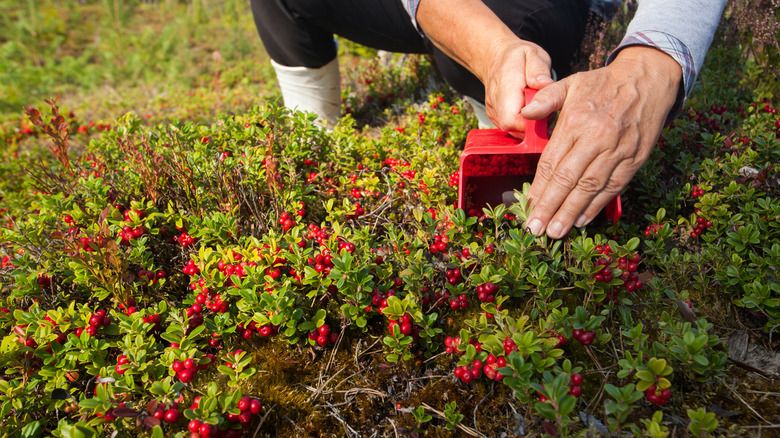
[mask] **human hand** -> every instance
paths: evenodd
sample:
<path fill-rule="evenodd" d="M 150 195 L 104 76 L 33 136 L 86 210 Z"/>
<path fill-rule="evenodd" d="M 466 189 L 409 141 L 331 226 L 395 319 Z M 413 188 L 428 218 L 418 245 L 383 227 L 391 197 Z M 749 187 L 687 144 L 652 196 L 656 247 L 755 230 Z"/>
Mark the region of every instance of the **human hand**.
<path fill-rule="evenodd" d="M 551 69 L 551 58 L 540 46 L 530 42 L 513 38 L 511 41 L 497 42 L 492 51 L 493 56 L 484 75 L 486 113 L 496 127 L 517 137 L 525 130 L 525 120 L 521 113 L 521 109 L 525 106 L 524 97 L 524 88 L 540 89 L 553 83 L 550 73 Z"/>
<path fill-rule="evenodd" d="M 651 47 L 631 46 L 622 50 L 609 66 L 586 72 L 575 74 L 541 89 L 530 104 L 523 108 L 521 114 L 528 119 L 541 119 L 560 109 L 556 127 L 539 161 L 529 195 L 533 209 L 525 224 L 533 234 L 540 235 L 546 232 L 549 237 L 558 239 L 567 235 L 572 226 L 581 227 L 592 221 L 610 200 L 624 188 L 647 159 L 662 129 L 667 116 L 675 101 L 681 84 L 682 71 L 678 63 L 668 55 Z"/>
<path fill-rule="evenodd" d="M 485 86 L 485 100 L 487 114 L 498 128 L 513 133 L 524 130 L 524 119 L 519 115 L 524 103 L 524 91 L 526 87 L 539 89 L 553 82 L 550 76 L 551 58 L 541 46 L 518 38 L 481 0 L 421 0 L 418 7 L 416 18 L 426 35 L 438 48 L 472 72 Z"/>

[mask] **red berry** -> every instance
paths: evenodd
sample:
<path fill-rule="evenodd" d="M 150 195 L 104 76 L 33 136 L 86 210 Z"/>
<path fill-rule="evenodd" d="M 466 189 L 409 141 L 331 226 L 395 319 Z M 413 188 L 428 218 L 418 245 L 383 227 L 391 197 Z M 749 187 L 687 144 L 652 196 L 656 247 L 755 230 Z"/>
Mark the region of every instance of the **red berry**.
<path fill-rule="evenodd" d="M 250 403 L 250 411 L 254 414 L 258 414 L 262 409 L 262 404 L 259 399 L 252 399 Z"/>
<path fill-rule="evenodd" d="M 165 412 L 164 416 L 164 420 L 169 423 L 175 423 L 180 418 L 180 414 L 178 410 L 176 409 L 170 409 Z"/>
<path fill-rule="evenodd" d="M 209 436 L 211 435 L 213 430 L 212 425 L 205 423 L 204 423 L 200 425 L 199 432 L 201 436 Z"/>
<path fill-rule="evenodd" d="M 250 397 L 246 396 L 245 396 L 238 402 L 237 406 L 239 410 L 243 411 L 247 411 L 250 407 L 251 401 Z"/>
<path fill-rule="evenodd" d="M 194 377 L 194 372 L 190 369 L 185 369 L 180 372 L 177 373 L 178 378 L 183 382 L 185 383 L 189 383 Z"/>
<path fill-rule="evenodd" d="M 577 385 L 573 385 L 575 386 L 571 386 L 570 389 L 569 394 L 575 397 L 580 397 L 582 394 L 582 390 L 581 386 Z"/>
<path fill-rule="evenodd" d="M 196 419 L 192 419 L 188 424 L 188 430 L 194 433 L 198 433 L 200 429 L 201 425 L 201 421 L 200 421 Z"/>
<path fill-rule="evenodd" d="M 323 336 L 328 336 L 330 333 L 330 327 L 326 324 L 324 324 L 318 328 L 319 334 Z"/>
<path fill-rule="evenodd" d="M 575 374 L 572 374 L 570 381 L 572 385 L 579 385 L 581 384 L 583 380 L 582 376 L 578 373 L 573 373 Z"/>

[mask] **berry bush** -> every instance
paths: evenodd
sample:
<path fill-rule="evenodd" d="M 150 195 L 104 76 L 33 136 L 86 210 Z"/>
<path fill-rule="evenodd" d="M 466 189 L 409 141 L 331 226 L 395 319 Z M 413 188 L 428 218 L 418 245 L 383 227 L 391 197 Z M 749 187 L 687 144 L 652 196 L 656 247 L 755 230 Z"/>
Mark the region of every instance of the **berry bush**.
<path fill-rule="evenodd" d="M 247 112 L 224 114 L 208 123 L 173 118 L 153 124 L 132 113 L 90 129 L 54 100 L 31 102 L 20 119 L 0 129 L 0 142 L 7 145 L 0 162 L 0 390 L 1 431 L 8 436 L 373 436 L 631 435 L 660 437 L 684 431 L 693 436 L 750 436 L 777 422 L 778 370 L 738 355 L 730 339 L 745 333 L 755 351 L 773 352 L 780 323 L 780 175 L 774 164 L 780 160 L 780 130 L 774 80 L 763 75 L 757 61 L 740 63 L 745 53 L 729 39 L 727 18 L 696 89 L 682 114 L 665 130 L 652 157 L 624 193 L 622 222 L 577 229 L 558 242 L 532 236 L 521 226 L 529 211 L 526 186 L 517 191 L 515 204 L 468 212 L 456 209 L 459 157 L 467 132 L 477 124 L 466 103 L 439 81 L 426 57 L 397 57 L 387 66 L 372 56 L 346 74 L 344 101 L 350 112 L 331 133 L 318 129 L 308 114 L 290 112 L 267 101 Z"/>

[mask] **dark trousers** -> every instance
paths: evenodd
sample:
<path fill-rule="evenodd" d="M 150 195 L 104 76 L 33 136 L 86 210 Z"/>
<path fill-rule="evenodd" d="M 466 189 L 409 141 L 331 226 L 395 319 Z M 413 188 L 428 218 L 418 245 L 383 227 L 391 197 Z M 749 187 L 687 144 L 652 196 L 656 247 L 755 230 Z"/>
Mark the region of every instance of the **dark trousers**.
<path fill-rule="evenodd" d="M 483 103 L 486 89 L 473 74 L 434 46 L 428 39 L 421 36 L 413 26 L 400 0 L 250 0 L 257 30 L 268 53 L 273 60 L 282 65 L 318 68 L 333 60 L 337 54 L 334 34 L 365 46 L 392 52 L 433 54 L 440 73 L 454 89 Z M 589 14 L 587 2 L 583 0 L 482 0 L 519 38 L 539 44 L 551 56 L 553 68 L 560 78 L 569 74 L 571 61 L 581 44 Z"/>

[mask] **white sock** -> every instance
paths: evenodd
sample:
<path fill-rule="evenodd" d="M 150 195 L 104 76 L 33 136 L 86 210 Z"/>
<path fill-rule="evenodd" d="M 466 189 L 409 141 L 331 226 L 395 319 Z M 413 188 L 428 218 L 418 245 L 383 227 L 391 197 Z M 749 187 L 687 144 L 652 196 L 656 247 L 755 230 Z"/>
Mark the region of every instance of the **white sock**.
<path fill-rule="evenodd" d="M 340 78 L 338 62 L 338 57 L 321 68 L 293 67 L 284 66 L 271 60 L 272 65 L 275 69 L 285 106 L 291 109 L 315 113 L 328 127 L 333 127 L 337 122 L 340 116 Z"/>

